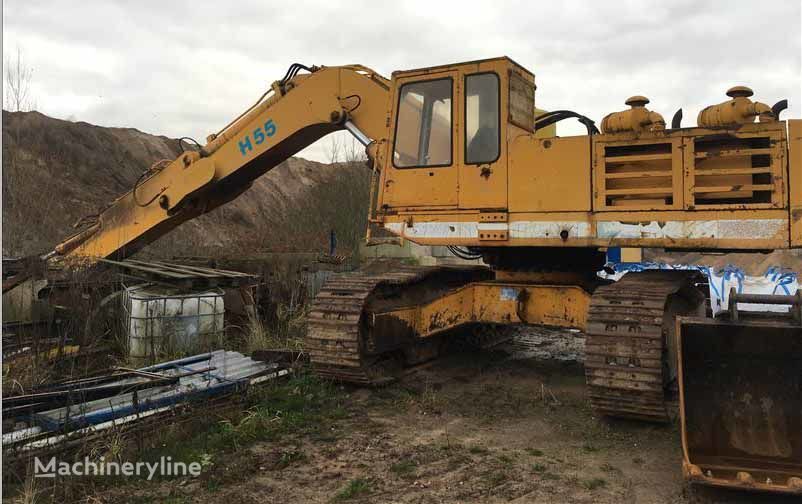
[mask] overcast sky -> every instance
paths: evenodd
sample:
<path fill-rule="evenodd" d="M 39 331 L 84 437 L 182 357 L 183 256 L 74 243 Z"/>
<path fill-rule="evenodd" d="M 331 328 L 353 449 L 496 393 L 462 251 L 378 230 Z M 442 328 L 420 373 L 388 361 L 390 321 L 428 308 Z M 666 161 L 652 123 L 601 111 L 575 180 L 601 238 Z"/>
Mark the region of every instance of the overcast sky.
<path fill-rule="evenodd" d="M 724 91 L 736 83 L 753 87 L 756 99 L 771 104 L 785 97 L 791 102 L 787 117 L 802 117 L 801 0 L 702 1 L 698 0 L 654 1 L 467 2 L 409 1 L 214 1 L 63 1 L 3 0 L 3 51 L 6 58 L 20 48 L 33 70 L 33 90 L 39 111 L 51 116 L 109 126 L 133 127 L 149 133 L 203 139 L 252 103 L 292 63 L 334 65 L 360 62 L 388 76 L 391 71 L 506 55 L 535 73 L 538 85 L 536 103 L 543 109 L 570 108 L 599 121 L 604 114 L 622 108 L 626 97 L 641 93 L 651 99 L 650 107 L 669 119 L 679 106 L 685 110 L 685 126 L 692 124 L 700 107 L 725 100 Z M 309 159 L 326 160 L 326 139 L 300 153 Z M 561 126 L 560 134 L 582 133 L 582 126 Z"/>

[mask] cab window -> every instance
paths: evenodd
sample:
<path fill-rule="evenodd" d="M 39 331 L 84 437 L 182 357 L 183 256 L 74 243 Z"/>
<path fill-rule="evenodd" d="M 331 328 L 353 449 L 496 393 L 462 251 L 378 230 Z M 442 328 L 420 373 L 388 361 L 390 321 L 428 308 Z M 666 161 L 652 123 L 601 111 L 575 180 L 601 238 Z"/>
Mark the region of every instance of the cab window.
<path fill-rule="evenodd" d="M 452 78 L 441 79 L 404 84 L 400 89 L 394 146 L 393 164 L 399 168 L 447 166 L 452 164 Z"/>
<path fill-rule="evenodd" d="M 500 151 L 499 79 L 496 73 L 484 73 L 465 76 L 465 164 L 472 164 L 491 163 L 498 159 Z"/>

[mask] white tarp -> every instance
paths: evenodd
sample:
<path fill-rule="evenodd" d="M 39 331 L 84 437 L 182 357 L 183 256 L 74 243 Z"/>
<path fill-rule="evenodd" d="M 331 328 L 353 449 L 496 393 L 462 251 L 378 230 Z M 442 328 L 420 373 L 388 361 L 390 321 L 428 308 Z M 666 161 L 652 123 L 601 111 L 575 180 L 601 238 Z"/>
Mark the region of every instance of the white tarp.
<path fill-rule="evenodd" d="M 763 276 L 748 276 L 741 269 L 734 266 L 729 266 L 716 270 L 710 267 L 694 265 L 673 265 L 661 263 L 620 263 L 607 265 L 615 271 L 614 275 L 602 271 L 599 275 L 603 278 L 618 280 L 627 272 L 663 269 L 698 270 L 707 276 L 709 283 L 711 306 L 714 315 L 727 309 L 730 290 L 735 287 L 737 293 L 787 295 L 795 293 L 800 288 L 797 273 L 775 267 L 769 268 Z M 782 305 L 762 305 L 739 303 L 738 308 L 749 311 L 768 311 L 787 312 L 790 307 Z"/>

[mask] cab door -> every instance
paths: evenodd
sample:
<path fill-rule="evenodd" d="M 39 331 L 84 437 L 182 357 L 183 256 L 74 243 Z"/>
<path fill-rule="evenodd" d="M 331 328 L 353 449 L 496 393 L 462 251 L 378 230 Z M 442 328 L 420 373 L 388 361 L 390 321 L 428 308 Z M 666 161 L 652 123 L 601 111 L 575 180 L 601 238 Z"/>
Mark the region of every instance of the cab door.
<path fill-rule="evenodd" d="M 456 207 L 458 203 L 458 171 L 455 167 L 459 141 L 456 121 L 457 113 L 455 102 L 458 73 L 453 70 L 398 78 L 395 84 L 394 110 L 392 116 L 393 126 L 391 134 L 390 158 L 383 181 L 383 204 L 393 208 L 414 207 Z"/>
<path fill-rule="evenodd" d="M 502 103 L 502 77 L 504 67 L 497 62 L 488 62 L 475 69 L 470 73 L 466 71 L 462 77 L 463 100 L 461 100 L 460 113 L 464 127 L 461 135 L 463 146 L 460 153 L 462 160 L 459 170 L 459 209 L 507 210 L 507 172 L 506 143 L 501 140 L 506 137 L 506 121 L 502 121 L 501 111 L 507 106 Z"/>

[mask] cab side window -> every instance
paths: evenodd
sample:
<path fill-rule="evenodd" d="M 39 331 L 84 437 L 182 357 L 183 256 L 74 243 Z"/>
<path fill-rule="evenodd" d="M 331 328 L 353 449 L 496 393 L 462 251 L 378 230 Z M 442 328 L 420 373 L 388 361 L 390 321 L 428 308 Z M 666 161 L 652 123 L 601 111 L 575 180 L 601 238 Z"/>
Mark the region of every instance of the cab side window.
<path fill-rule="evenodd" d="M 452 78 L 441 79 L 404 84 L 400 89 L 394 147 L 393 164 L 398 168 L 447 166 L 452 164 Z"/>
<path fill-rule="evenodd" d="M 494 73 L 484 73 L 465 76 L 465 164 L 472 164 L 491 163 L 498 159 L 500 152 L 499 77 Z"/>

